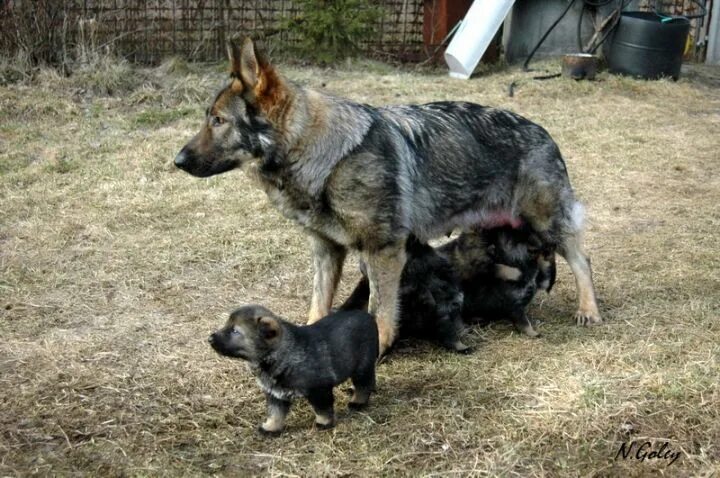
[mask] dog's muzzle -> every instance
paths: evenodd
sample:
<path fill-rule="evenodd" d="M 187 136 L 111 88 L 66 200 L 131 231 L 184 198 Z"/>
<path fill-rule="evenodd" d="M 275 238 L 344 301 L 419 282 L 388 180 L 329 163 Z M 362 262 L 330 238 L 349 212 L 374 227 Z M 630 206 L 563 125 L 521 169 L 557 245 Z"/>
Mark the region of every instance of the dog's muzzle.
<path fill-rule="evenodd" d="M 183 170 L 187 168 L 189 164 L 190 155 L 189 155 L 184 147 L 177 155 L 174 160 L 175 166 Z"/>
<path fill-rule="evenodd" d="M 208 343 L 218 354 L 223 355 L 229 355 L 223 342 L 218 336 L 218 332 L 211 334 L 208 338 Z"/>

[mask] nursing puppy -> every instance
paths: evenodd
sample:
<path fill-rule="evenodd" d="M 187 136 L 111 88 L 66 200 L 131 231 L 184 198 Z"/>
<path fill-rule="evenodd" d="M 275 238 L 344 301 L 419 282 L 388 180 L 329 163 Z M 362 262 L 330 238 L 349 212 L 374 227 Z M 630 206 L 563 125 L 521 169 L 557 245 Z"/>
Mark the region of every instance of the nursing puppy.
<path fill-rule="evenodd" d="M 434 248 L 421 242 L 411 235 L 406 244 L 407 259 L 401 277 L 399 292 L 399 338 L 415 337 L 433 341 L 450 350 L 460 353 L 471 353 L 471 348 L 461 342 L 461 338 L 464 328 L 461 314 L 463 309 L 463 296 L 458 279 L 448 261 L 437 253 Z M 361 263 L 361 270 L 364 276 L 346 301 L 341 305 L 340 310 L 367 309 L 370 291 L 365 265 Z"/>
<path fill-rule="evenodd" d="M 375 386 L 375 365 L 378 355 L 378 336 L 374 319 L 364 311 L 346 311 L 334 313 L 311 325 L 298 326 L 281 319 L 266 308 L 258 305 L 248 305 L 234 311 L 223 328 L 209 336 L 209 344 L 221 355 L 240 359 L 246 361 L 266 396 L 268 417 L 257 429 L 264 434 L 278 434 L 282 432 L 293 398 L 306 397 L 316 413 L 315 423 L 318 429 L 332 428 L 335 424 L 333 387 L 350 378 L 354 387 L 354 394 L 348 405 L 350 409 L 361 409 L 367 406 L 370 395 Z"/>
<path fill-rule="evenodd" d="M 518 330 L 533 338 L 538 335 L 526 313 L 526 309 L 538 290 L 550 291 L 555 281 L 555 271 L 554 250 L 550 247 L 544 246 L 537 235 L 527 225 L 516 229 L 504 227 L 464 233 L 438 250 L 446 257 L 459 277 L 464 296 L 463 316 L 466 321 L 473 322 L 503 319 L 510 319 Z"/>

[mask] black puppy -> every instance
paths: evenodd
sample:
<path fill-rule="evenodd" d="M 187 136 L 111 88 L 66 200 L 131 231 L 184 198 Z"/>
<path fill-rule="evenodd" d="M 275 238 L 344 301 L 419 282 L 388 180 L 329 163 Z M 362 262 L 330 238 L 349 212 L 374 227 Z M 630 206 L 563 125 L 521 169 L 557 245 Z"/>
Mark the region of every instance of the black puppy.
<path fill-rule="evenodd" d="M 466 321 L 475 322 L 481 320 L 510 319 L 518 330 L 532 337 L 538 336 L 525 311 L 539 288 L 549 292 L 555 282 L 555 251 L 543 245 L 537 235 L 527 225 L 519 228 L 504 227 L 466 232 L 454 240 L 440 248 L 439 252 L 447 258 L 459 277 L 464 296 L 463 316 Z"/>
<path fill-rule="evenodd" d="M 448 261 L 437 253 L 434 248 L 421 242 L 413 236 L 409 236 L 406 245 L 407 260 L 402 273 L 399 291 L 400 317 L 399 337 L 416 337 L 434 341 L 446 348 L 459 353 L 470 353 L 471 349 L 461 342 L 461 338 L 464 328 L 462 319 L 463 295 L 457 278 Z M 366 310 L 370 293 L 368 280 L 364 265 L 361 263 L 362 278 L 348 299 L 340 306 L 340 310 Z"/>
<path fill-rule="evenodd" d="M 231 314 L 225 326 L 209 336 L 209 343 L 220 355 L 246 360 L 267 398 L 268 419 L 259 426 L 259 431 L 266 434 L 278 434 L 282 432 L 293 398 L 306 397 L 316 413 L 315 425 L 321 429 L 331 428 L 335 425 L 333 387 L 351 378 L 354 388 L 354 394 L 348 406 L 352 409 L 360 409 L 366 407 L 375 385 L 375 366 L 379 349 L 377 328 L 374 318 L 363 311 L 348 311 L 333 313 L 309 326 L 297 326 L 282 319 L 264 307 L 257 305 L 248 305 L 238 309 Z"/>

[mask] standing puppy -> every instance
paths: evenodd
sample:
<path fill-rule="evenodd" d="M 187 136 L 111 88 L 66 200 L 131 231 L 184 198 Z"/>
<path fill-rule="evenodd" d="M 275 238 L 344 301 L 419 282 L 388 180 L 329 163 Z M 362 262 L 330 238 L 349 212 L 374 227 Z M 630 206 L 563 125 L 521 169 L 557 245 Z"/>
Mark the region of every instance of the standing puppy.
<path fill-rule="evenodd" d="M 522 218 L 567 260 L 576 278 L 579 306 L 576 316 L 577 325 L 600 324 L 589 263 L 581 249 L 582 206 L 576 201 L 560 151 L 545 129 L 514 113 L 466 102 L 438 102 L 421 105 L 375 107 L 332 96 L 285 80 L 263 55 L 258 54 L 249 38 L 241 46 L 230 45 L 231 80 L 210 105 L 200 132 L 184 146 L 175 159 L 176 166 L 196 176 L 205 177 L 242 167 L 281 212 L 303 226 L 311 239 L 315 272 L 309 324 L 329 313 L 348 249 L 358 250 L 366 263 L 370 288 L 369 309 L 377 321 L 381 353 L 391 345 L 397 333 L 397 302 L 399 283 L 405 260 L 405 241 L 411 233 L 424 242 L 453 230 L 512 224 Z"/>
<path fill-rule="evenodd" d="M 219 354 L 247 361 L 267 399 L 268 419 L 259 426 L 259 431 L 268 434 L 279 434 L 283 429 L 293 398 L 306 397 L 316 413 L 315 425 L 321 429 L 331 428 L 335 425 L 333 387 L 351 378 L 354 388 L 354 394 L 348 405 L 352 410 L 366 407 L 375 385 L 375 365 L 378 354 L 378 337 L 374 320 L 369 314 L 359 311 L 333 313 L 310 326 L 297 326 L 278 317 L 264 307 L 257 305 L 249 305 L 238 309 L 231 314 L 225 326 L 209 336 L 209 343 Z"/>

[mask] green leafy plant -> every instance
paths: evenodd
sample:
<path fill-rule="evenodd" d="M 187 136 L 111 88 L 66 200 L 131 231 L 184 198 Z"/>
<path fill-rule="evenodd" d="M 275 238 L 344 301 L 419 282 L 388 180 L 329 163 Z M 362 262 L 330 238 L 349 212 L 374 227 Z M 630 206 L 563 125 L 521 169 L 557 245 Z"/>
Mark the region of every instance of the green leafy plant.
<path fill-rule="evenodd" d="M 382 14 L 382 10 L 367 0 L 299 0 L 300 15 L 288 20 L 285 26 L 291 33 L 300 38 L 297 47 L 298 53 L 305 57 L 321 62 L 330 63 L 356 54 L 360 49 L 361 42 L 371 40 L 375 33 L 375 24 Z"/>

